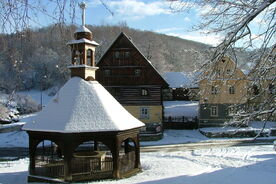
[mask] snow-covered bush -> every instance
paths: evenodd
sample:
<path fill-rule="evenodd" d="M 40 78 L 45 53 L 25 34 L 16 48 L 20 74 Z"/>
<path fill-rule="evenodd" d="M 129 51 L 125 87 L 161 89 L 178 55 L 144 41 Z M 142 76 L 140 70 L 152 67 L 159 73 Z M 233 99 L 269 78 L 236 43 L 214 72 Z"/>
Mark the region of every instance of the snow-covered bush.
<path fill-rule="evenodd" d="M 4 107 L 6 106 L 0 103 L 0 120 L 9 121 L 9 109 L 6 107 Z"/>
<path fill-rule="evenodd" d="M 26 95 L 15 95 L 14 101 L 16 102 L 16 106 L 18 111 L 19 111 L 20 114 L 27 114 L 36 112 L 40 110 L 40 108 L 39 104 L 36 103 L 31 97 L 32 96 Z"/>

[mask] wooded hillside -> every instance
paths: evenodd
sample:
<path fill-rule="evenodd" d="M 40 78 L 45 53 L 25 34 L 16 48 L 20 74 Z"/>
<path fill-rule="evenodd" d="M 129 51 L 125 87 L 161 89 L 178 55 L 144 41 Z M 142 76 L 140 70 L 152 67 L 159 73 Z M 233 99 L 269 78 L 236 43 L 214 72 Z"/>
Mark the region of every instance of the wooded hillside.
<path fill-rule="evenodd" d="M 67 68 L 70 62 L 70 49 L 66 44 L 69 40 L 73 39 L 73 34 L 76 28 L 75 26 L 51 26 L 34 30 L 27 30 L 21 33 L 5 35 L 0 35 L 0 91 L 8 92 L 12 90 L 23 90 L 35 88 L 41 88 L 46 89 L 55 85 L 61 85 L 69 78 L 69 72 Z M 201 61 L 207 59 L 212 51 L 211 47 L 205 44 L 147 31 L 143 31 L 132 29 L 123 24 L 116 26 L 86 26 L 92 31 L 94 38 L 100 45 L 96 50 L 96 61 L 100 58 L 111 43 L 117 36 L 122 31 L 132 38 L 133 42 L 152 63 L 160 73 L 171 71 L 191 71 L 196 69 Z"/>

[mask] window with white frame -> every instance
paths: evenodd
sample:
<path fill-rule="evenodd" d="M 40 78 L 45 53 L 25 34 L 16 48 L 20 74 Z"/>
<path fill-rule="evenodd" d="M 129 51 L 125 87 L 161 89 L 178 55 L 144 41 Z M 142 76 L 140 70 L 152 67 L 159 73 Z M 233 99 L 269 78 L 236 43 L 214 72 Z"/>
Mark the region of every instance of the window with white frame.
<path fill-rule="evenodd" d="M 211 114 L 209 115 L 214 116 L 218 116 L 218 106 L 211 106 L 211 110 L 210 108 L 211 112 Z"/>
<path fill-rule="evenodd" d="M 149 108 L 147 107 L 141 107 L 140 110 L 140 119 L 149 119 L 150 115 L 149 117 Z"/>

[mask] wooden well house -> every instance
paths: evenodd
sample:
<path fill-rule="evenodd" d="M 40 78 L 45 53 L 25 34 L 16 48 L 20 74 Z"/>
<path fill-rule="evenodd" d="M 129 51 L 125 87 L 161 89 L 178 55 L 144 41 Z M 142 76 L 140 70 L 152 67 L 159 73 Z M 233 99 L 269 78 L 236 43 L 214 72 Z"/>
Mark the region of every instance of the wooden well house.
<path fill-rule="evenodd" d="M 40 181 L 45 182 L 67 182 L 84 181 L 113 178 L 120 178 L 127 177 L 141 170 L 140 165 L 140 156 L 139 129 L 145 125 L 125 110 L 105 88 L 94 79 L 95 75 L 94 52 L 97 45 L 92 39 L 92 34 L 83 24 L 82 28 L 75 33 L 75 40 L 69 42 L 72 52 L 72 66 L 70 66 L 72 78 L 65 84 L 46 107 L 30 122 L 26 124 L 23 128 L 29 134 L 29 156 L 30 158 L 28 182 L 35 182 Z"/>

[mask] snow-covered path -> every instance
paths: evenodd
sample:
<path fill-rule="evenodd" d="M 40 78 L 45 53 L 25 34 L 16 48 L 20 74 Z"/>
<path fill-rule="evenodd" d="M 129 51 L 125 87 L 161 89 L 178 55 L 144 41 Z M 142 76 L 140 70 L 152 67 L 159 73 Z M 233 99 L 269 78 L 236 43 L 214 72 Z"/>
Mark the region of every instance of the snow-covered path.
<path fill-rule="evenodd" d="M 141 153 L 141 161 L 143 170 L 144 171 L 134 176 L 126 179 L 117 180 L 109 180 L 94 182 L 92 183 L 105 184 L 113 183 L 116 184 L 128 184 L 132 183 L 155 184 L 166 184 L 170 183 L 177 184 L 240 184 L 248 183 L 253 184 L 275 184 L 276 178 L 275 172 L 276 168 L 276 152 L 272 150 L 272 145 L 267 146 L 226 147 L 192 150 L 193 151 L 161 152 Z M 17 161 L 4 162 L 0 162 L 0 183 L 6 184 L 10 183 L 21 184 L 27 183 L 26 181 L 27 177 L 28 159 L 22 159 Z"/>

